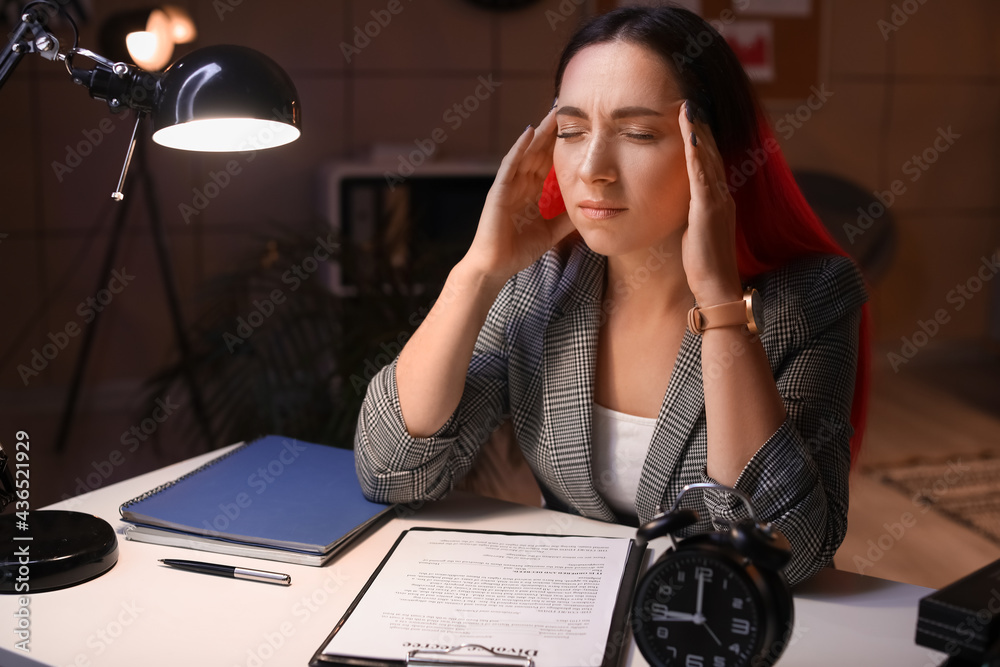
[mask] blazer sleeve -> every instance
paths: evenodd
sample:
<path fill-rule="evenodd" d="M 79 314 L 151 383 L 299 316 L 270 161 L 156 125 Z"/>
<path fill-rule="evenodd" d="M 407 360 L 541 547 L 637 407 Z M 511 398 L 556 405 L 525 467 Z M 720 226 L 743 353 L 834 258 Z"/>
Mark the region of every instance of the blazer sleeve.
<path fill-rule="evenodd" d="M 787 350 L 783 355 L 768 350 L 777 387 L 786 408 L 786 420 L 751 458 L 734 485 L 749 495 L 758 519 L 772 522 L 790 540 L 792 557 L 784 572 L 793 585 L 811 576 L 831 562 L 847 531 L 850 455 L 849 441 L 854 432 L 850 420 L 858 354 L 861 307 L 867 298 L 860 274 L 850 259 L 839 257 L 826 260 L 821 268 L 799 276 L 783 278 L 782 303 L 775 304 L 776 321 L 766 320 L 766 326 L 776 332 L 768 347 L 781 347 Z M 717 528 L 748 517 L 744 504 L 730 494 L 711 490 L 705 494 L 705 504 Z M 811 286 L 800 292 L 794 284 L 807 278 Z M 702 481 L 714 482 L 702 468 Z"/>
<path fill-rule="evenodd" d="M 468 370 L 461 400 L 455 411 L 437 432 L 426 438 L 412 437 L 407 430 L 400 407 L 396 378 L 398 357 L 374 376 L 368 386 L 359 416 L 354 442 L 356 469 L 365 497 L 374 502 L 407 503 L 438 499 L 446 495 L 470 468 L 481 446 L 499 424 L 508 407 L 506 325 L 512 306 L 516 276 L 504 286 L 490 310 L 476 342 Z"/>

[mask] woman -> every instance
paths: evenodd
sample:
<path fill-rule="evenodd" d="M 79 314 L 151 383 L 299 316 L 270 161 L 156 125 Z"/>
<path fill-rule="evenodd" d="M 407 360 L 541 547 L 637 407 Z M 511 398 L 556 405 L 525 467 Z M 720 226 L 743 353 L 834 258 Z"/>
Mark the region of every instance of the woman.
<path fill-rule="evenodd" d="M 859 346 L 865 292 L 859 272 L 828 237 L 798 192 L 739 62 L 712 27 L 689 11 L 664 8 L 622 8 L 598 17 L 578 32 L 564 51 L 556 76 L 557 103 L 536 129 L 529 126 L 502 160 L 471 247 L 449 275 L 440 298 L 399 356 L 372 380 L 359 418 L 355 460 L 367 496 L 388 503 L 441 497 L 468 471 L 481 445 L 507 414 L 549 507 L 609 521 L 644 522 L 670 504 L 684 484 L 714 480 L 749 493 L 759 518 L 774 522 L 792 543 L 793 555 L 785 573 L 794 584 L 828 564 L 845 535 L 852 433 L 855 454 L 863 426 L 866 346 Z M 685 497 L 685 505 L 698 509 L 702 520 L 687 532 L 700 532 L 746 516 L 744 506 L 726 493 L 712 491 Z M 718 307 L 743 301 L 745 286 L 757 289 L 759 336 L 748 332 L 747 319 L 719 324 Z"/>

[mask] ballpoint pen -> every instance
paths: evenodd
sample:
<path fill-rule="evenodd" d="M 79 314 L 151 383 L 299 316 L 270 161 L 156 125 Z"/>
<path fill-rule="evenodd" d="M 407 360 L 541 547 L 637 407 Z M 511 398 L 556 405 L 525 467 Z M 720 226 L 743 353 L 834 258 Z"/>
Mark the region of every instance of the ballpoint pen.
<path fill-rule="evenodd" d="M 161 563 L 174 568 L 193 572 L 261 582 L 282 585 L 291 585 L 291 575 L 274 572 L 250 569 L 213 563 L 176 559 L 160 559 Z"/>

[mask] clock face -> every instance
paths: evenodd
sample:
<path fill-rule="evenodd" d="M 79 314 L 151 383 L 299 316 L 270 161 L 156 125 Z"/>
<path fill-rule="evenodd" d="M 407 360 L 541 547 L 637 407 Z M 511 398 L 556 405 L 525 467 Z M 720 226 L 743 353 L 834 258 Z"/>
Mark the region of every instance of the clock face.
<path fill-rule="evenodd" d="M 702 551 L 690 553 L 680 552 L 670 555 L 655 564 L 643 579 L 634 599 L 633 619 L 637 644 L 645 658 L 654 666 L 707 667 L 731 667 L 750 664 L 761 643 L 763 613 L 759 595 L 747 573 L 730 559 Z"/>

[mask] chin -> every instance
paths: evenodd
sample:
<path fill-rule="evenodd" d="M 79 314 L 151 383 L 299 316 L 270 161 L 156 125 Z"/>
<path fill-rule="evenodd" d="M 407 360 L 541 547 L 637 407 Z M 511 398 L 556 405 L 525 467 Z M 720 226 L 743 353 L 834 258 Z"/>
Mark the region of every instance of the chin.
<path fill-rule="evenodd" d="M 626 250 L 624 240 L 620 231 L 612 229 L 596 229 L 591 226 L 582 225 L 576 227 L 580 235 L 591 250 L 599 254 L 607 256 L 613 256 L 623 254 Z"/>

